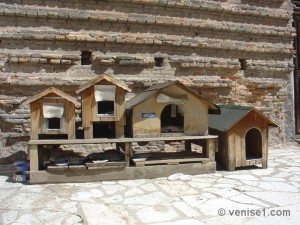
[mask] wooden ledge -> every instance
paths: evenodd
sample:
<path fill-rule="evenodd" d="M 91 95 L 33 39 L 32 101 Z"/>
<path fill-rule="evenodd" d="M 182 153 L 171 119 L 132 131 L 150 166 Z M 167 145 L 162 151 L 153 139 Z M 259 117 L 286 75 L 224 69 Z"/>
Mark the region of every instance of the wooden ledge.
<path fill-rule="evenodd" d="M 211 139 L 216 139 L 219 137 L 215 135 L 207 135 L 205 136 L 189 136 L 159 137 L 139 138 L 117 138 L 109 139 L 105 138 L 97 139 L 80 139 L 68 140 L 64 139 L 44 140 L 30 140 L 27 144 L 34 145 L 40 145 L 57 144 L 61 145 L 74 144 L 93 144 L 114 143 L 121 143 L 140 142 L 161 141 L 173 141 L 184 140 Z"/>
<path fill-rule="evenodd" d="M 160 164 L 173 165 L 177 165 L 183 163 L 199 163 L 208 162 L 210 161 L 209 158 L 183 158 L 181 159 L 165 159 L 153 160 L 145 161 L 147 160 L 132 159 L 135 165 L 136 166 L 141 167 L 139 166 L 153 165 Z"/>

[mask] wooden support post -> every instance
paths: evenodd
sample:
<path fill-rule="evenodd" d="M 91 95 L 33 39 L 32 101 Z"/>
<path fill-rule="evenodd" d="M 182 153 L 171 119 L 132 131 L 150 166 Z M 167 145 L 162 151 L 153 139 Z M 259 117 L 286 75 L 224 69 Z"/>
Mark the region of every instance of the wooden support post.
<path fill-rule="evenodd" d="M 82 125 L 84 129 L 84 138 L 87 139 L 92 139 L 93 137 L 93 115 L 96 114 L 96 104 L 94 98 L 94 94 L 93 89 L 91 86 L 90 88 L 83 92 L 82 95 L 82 116 L 83 114 L 82 121 Z"/>
<path fill-rule="evenodd" d="M 230 171 L 234 171 L 236 166 L 236 151 L 237 149 L 235 147 L 235 134 L 231 133 L 232 134 L 227 134 L 228 144 L 225 160 L 224 164 L 226 165 L 226 170 Z M 237 150 L 241 151 L 241 149 L 239 149 Z"/>
<path fill-rule="evenodd" d="M 33 140 L 37 140 L 38 138 L 38 134 L 39 134 L 42 122 L 41 121 L 41 106 L 40 101 L 36 101 L 30 104 L 30 112 L 31 110 L 30 116 L 31 138 Z"/>
<path fill-rule="evenodd" d="M 267 157 L 265 158 L 263 158 L 262 161 L 262 168 L 267 169 L 268 165 L 268 161 Z"/>
<path fill-rule="evenodd" d="M 268 127 L 264 127 L 262 130 L 262 168 L 266 169 L 268 166 Z"/>
<path fill-rule="evenodd" d="M 38 171 L 39 169 L 39 160 L 38 149 L 38 145 L 32 144 L 30 146 L 30 171 Z"/>
<path fill-rule="evenodd" d="M 126 166 L 129 167 L 130 163 L 131 154 L 132 150 L 132 144 L 131 142 L 127 142 L 123 145 L 125 145 L 125 156 Z"/>
<path fill-rule="evenodd" d="M 93 124 L 91 124 L 90 127 L 84 127 L 84 138 L 87 139 L 93 139 Z"/>
<path fill-rule="evenodd" d="M 206 145 L 207 157 L 208 157 L 210 161 L 215 161 L 215 156 L 216 144 L 216 140 L 214 139 L 207 139 L 206 141 Z"/>
<path fill-rule="evenodd" d="M 121 125 L 123 124 L 119 121 L 118 121 L 116 122 L 115 123 L 115 137 L 118 138 L 124 138 L 124 125 Z"/>
<path fill-rule="evenodd" d="M 66 129 L 65 127 L 67 134 L 68 132 L 68 139 L 75 139 L 75 106 L 72 102 L 66 101 L 65 105 L 66 109 L 65 108 L 66 116 Z"/>
<path fill-rule="evenodd" d="M 132 152 L 132 143 L 130 142 L 126 142 L 122 143 L 116 143 L 117 150 L 118 149 L 120 148 L 123 149 L 124 153 L 125 160 L 126 162 L 126 166 L 128 167 L 130 163 L 130 159 L 131 159 L 133 155 Z"/>

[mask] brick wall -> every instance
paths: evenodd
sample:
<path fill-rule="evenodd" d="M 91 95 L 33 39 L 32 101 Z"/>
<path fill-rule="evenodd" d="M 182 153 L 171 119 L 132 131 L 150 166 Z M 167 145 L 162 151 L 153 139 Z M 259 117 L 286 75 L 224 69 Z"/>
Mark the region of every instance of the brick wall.
<path fill-rule="evenodd" d="M 292 39 L 295 33 L 292 27 L 292 6 L 289 0 L 210 0 L 118 0 L 72 0 L 66 1 L 44 0 L 3 0 L 0 4 L 0 163 L 7 162 L 26 157 L 29 123 L 29 108 L 19 104 L 26 98 L 47 87 L 54 86 L 74 95 L 74 90 L 80 85 L 99 74 L 106 73 L 126 82 L 137 92 L 158 82 L 179 79 L 217 104 L 233 104 L 254 106 L 278 123 L 280 128 L 271 130 L 271 144 L 279 143 L 293 138 L 294 128 L 293 103 L 293 57 L 294 53 Z M 81 65 L 81 51 L 92 51 L 91 65 Z M 163 58 L 163 64 L 158 66 L 155 62 L 155 58 Z"/>

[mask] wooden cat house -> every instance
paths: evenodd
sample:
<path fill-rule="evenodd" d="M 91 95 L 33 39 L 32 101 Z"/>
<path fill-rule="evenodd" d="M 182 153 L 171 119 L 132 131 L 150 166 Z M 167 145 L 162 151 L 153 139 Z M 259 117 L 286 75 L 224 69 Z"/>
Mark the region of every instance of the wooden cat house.
<path fill-rule="evenodd" d="M 53 87 L 51 87 L 26 100 L 23 104 L 30 104 L 30 118 L 31 140 L 56 138 L 57 139 L 75 139 L 75 107 L 81 104 L 73 97 Z"/>
<path fill-rule="evenodd" d="M 84 131 L 84 139 L 101 138 L 120 138 L 124 137 L 125 115 L 125 96 L 126 92 L 130 92 L 131 90 L 126 84 L 119 81 L 110 76 L 104 74 L 99 76 L 87 83 L 81 86 L 76 92 L 77 94 L 81 93 L 82 109 L 82 124 Z"/>
<path fill-rule="evenodd" d="M 172 81 L 155 85 L 138 94 L 127 102 L 128 118 L 127 122 L 129 127 L 128 132 L 132 137 L 153 137 L 178 135 L 206 135 L 208 132 L 208 115 L 209 111 L 218 111 L 218 107 L 202 96 L 187 87 L 179 81 Z"/>
<path fill-rule="evenodd" d="M 216 154 L 216 158 L 217 162 L 222 163 L 229 171 L 235 170 L 236 167 L 240 167 L 258 165 L 262 165 L 263 169 L 267 167 L 268 153 L 268 126 L 278 126 L 273 122 L 254 108 L 239 106 L 219 106 L 221 110 L 221 114 L 217 115 L 209 115 L 209 133 L 215 135 L 219 135 L 219 146 L 218 151 Z"/>

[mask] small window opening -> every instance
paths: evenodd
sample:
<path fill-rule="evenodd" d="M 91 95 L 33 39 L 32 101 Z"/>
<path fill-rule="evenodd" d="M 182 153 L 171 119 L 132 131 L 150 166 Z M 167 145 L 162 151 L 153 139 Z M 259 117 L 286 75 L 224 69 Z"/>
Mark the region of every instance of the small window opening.
<path fill-rule="evenodd" d="M 82 51 L 81 54 L 81 65 L 91 65 L 92 63 L 92 52 L 90 51 Z"/>
<path fill-rule="evenodd" d="M 195 32 L 195 36 L 199 36 L 199 33 L 197 32 Z"/>
<path fill-rule="evenodd" d="M 97 114 L 100 115 L 114 115 L 114 101 L 99 101 L 101 102 L 97 102 Z"/>
<path fill-rule="evenodd" d="M 160 57 L 156 57 L 154 58 L 155 64 L 155 66 L 158 67 L 162 67 L 164 62 L 164 58 Z"/>
<path fill-rule="evenodd" d="M 61 118 L 47 118 L 46 121 L 46 129 L 49 130 L 60 130 L 61 128 Z"/>
<path fill-rule="evenodd" d="M 240 70 L 246 70 L 246 63 L 247 65 L 246 59 L 239 59 L 240 65 Z"/>

